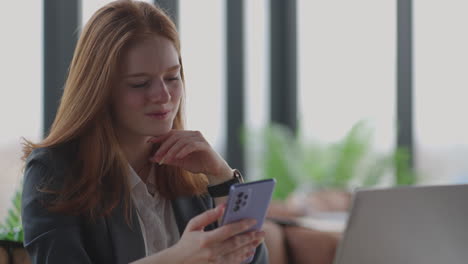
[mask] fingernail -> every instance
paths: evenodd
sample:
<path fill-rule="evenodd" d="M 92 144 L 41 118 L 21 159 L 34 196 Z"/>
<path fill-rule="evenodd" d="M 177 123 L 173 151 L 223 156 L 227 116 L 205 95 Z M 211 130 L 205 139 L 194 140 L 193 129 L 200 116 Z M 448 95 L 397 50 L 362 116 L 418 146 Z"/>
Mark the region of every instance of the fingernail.
<path fill-rule="evenodd" d="M 217 206 L 216 210 L 218 211 L 216 212 L 221 212 L 225 209 L 226 205 L 224 203 L 222 204 L 218 206 Z"/>
<path fill-rule="evenodd" d="M 165 156 L 164 159 L 163 157 L 159 163 L 159 165 L 162 165 L 164 163 L 165 159 Z"/>
<path fill-rule="evenodd" d="M 264 242 L 264 239 L 260 239 L 258 240 L 254 240 L 251 245 L 254 249 L 255 248 L 259 246 L 260 244 Z"/>
<path fill-rule="evenodd" d="M 265 232 L 263 231 L 259 231 L 255 233 L 255 237 L 260 238 L 265 236 Z"/>

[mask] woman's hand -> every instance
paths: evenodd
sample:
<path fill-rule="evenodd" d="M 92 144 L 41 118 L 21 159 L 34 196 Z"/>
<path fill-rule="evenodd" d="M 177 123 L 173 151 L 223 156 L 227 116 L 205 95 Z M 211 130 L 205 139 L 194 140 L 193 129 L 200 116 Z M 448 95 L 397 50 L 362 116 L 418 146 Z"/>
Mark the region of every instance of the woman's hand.
<path fill-rule="evenodd" d="M 230 179 L 233 175 L 232 170 L 227 163 L 210 145 L 199 131 L 177 130 L 172 130 L 166 134 L 151 138 L 149 142 L 161 144 L 159 148 L 151 158 L 151 161 L 161 164 L 165 164 L 180 167 L 193 173 L 202 173 L 206 175 L 211 184 L 216 184 Z"/>
<path fill-rule="evenodd" d="M 218 219 L 224 212 L 225 205 L 223 204 L 205 212 L 197 216 L 190 220 L 180 240 L 173 246 L 160 252 L 134 262 L 132 264 L 146 264 L 163 263 L 186 264 L 204 264 L 208 263 L 213 264 L 239 264 L 253 255 L 257 246 L 263 241 L 265 235 L 264 231 L 243 233 L 255 224 L 255 220 L 244 220 L 229 224 L 207 232 L 203 231 L 204 227 Z"/>
<path fill-rule="evenodd" d="M 174 255 L 174 263 L 216 263 L 229 264 L 234 263 L 238 264 L 245 260 L 254 254 L 257 246 L 263 241 L 264 235 L 264 231 L 243 233 L 255 224 L 255 220 L 244 220 L 226 225 L 207 232 L 203 231 L 204 227 L 216 221 L 223 213 L 225 205 L 221 205 L 213 209 L 205 212 L 193 218 L 188 224 L 181 238 L 178 243 L 169 249 Z"/>

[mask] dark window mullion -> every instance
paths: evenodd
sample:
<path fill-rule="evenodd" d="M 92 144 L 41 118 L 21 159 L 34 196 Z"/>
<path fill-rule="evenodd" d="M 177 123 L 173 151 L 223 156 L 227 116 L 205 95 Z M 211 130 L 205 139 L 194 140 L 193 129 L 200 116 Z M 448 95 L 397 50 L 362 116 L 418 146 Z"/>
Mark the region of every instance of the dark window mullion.
<path fill-rule="evenodd" d="M 80 21 L 79 17 L 80 1 L 76 0 L 44 0 L 44 89 L 43 136 L 47 135 L 55 117 L 59 102 L 63 92 L 63 88 L 76 44 L 78 36 L 78 28 Z"/>
<path fill-rule="evenodd" d="M 296 0 L 270 0 L 270 56 L 271 60 L 270 71 L 270 87 L 271 91 L 270 116 L 272 122 L 284 125 L 294 132 L 297 132 L 297 51 L 297 15 Z"/>
<path fill-rule="evenodd" d="M 244 0 L 237 0 L 233 1 L 229 0 L 226 3 L 227 27 L 227 59 L 227 96 L 226 100 L 227 104 L 227 161 L 231 166 L 243 171 L 245 166 L 244 153 L 244 149 L 240 141 L 240 134 L 244 124 L 244 35 Z"/>
<path fill-rule="evenodd" d="M 413 77 L 412 42 L 412 0 L 397 0 L 397 103 L 397 147 L 401 147 L 408 150 L 410 156 L 409 165 L 412 169 L 414 165 L 413 154 L 414 153 L 413 146 L 413 85 L 412 81 Z M 401 178 L 404 175 L 400 175 L 400 168 L 397 168 L 397 177 Z"/>

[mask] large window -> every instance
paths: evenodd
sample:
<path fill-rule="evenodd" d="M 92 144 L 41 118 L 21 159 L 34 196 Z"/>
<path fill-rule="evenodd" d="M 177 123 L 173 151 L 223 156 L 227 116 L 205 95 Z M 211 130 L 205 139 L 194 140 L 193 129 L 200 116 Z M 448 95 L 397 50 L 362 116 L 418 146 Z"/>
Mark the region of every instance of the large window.
<path fill-rule="evenodd" d="M 432 1 L 416 0 L 414 4 L 414 56 L 415 140 L 416 167 L 426 178 L 426 183 L 437 183 L 468 182 L 468 123 L 466 119 L 468 111 L 467 97 L 468 77 L 466 71 L 468 67 L 468 35 L 466 34 L 468 2 L 451 0 L 445 1 Z"/>
<path fill-rule="evenodd" d="M 191 130 L 199 130 L 218 152 L 224 153 L 225 149 L 226 120 L 225 97 L 225 71 L 226 67 L 225 56 L 225 2 L 217 0 L 196 1 L 188 0 L 179 0 L 179 24 L 185 75 L 186 79 L 186 92 L 187 96 L 186 105 L 187 128 Z"/>
<path fill-rule="evenodd" d="M 245 126 L 247 132 L 255 135 L 265 127 L 269 121 L 270 94 L 269 89 L 269 0 L 260 0 L 258 1 L 244 1 L 245 26 L 244 27 L 245 37 L 244 41 L 245 45 L 245 65 L 244 69 L 245 83 Z M 252 140 L 245 145 L 246 163 L 246 175 L 251 179 L 265 177 L 262 172 L 259 166 L 258 154 L 263 146 L 259 140 Z"/>
<path fill-rule="evenodd" d="M 42 1 L 7 1 L 2 3 L 2 14 L 0 18 L 0 29 L 2 33 L 2 39 L 0 51 L 0 69 L 2 85 L 0 92 L 0 119 L 2 123 L 0 134 L 0 169 L 2 179 L 0 185 L 0 219 L 3 219 L 10 205 L 10 200 L 15 190 L 19 186 L 22 175 L 21 148 L 21 137 L 37 142 L 41 138 L 42 124 L 42 88 L 43 84 L 42 69 L 43 32 L 42 27 Z"/>
<path fill-rule="evenodd" d="M 309 139 L 331 142 L 342 138 L 349 129 L 360 120 L 366 120 L 374 129 L 375 147 L 385 151 L 395 148 L 395 100 L 396 6 L 395 1 L 337 1 L 299 0 L 298 5 L 298 23 L 299 103 L 299 118 L 302 136 Z"/>
<path fill-rule="evenodd" d="M 106 4 L 111 2 L 114 0 L 81 0 L 81 21 L 83 26 L 91 17 L 96 11 Z M 138 0 L 140 1 L 152 3 L 154 2 L 151 0 Z"/>
<path fill-rule="evenodd" d="M 100 8 L 106 4 L 110 2 L 112 2 L 112 0 L 81 0 L 81 18 L 82 26 L 84 26 L 94 13 L 95 12 Z"/>

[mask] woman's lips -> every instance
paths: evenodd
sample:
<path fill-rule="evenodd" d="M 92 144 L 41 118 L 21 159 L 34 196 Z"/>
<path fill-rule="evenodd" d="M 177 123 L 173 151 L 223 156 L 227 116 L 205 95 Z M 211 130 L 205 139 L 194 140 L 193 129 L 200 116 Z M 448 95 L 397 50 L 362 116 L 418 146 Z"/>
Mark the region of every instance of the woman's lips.
<path fill-rule="evenodd" d="M 166 119 L 169 115 L 170 111 L 164 111 L 166 112 L 161 112 L 149 113 L 145 115 L 147 116 L 154 119 L 162 120 Z"/>

